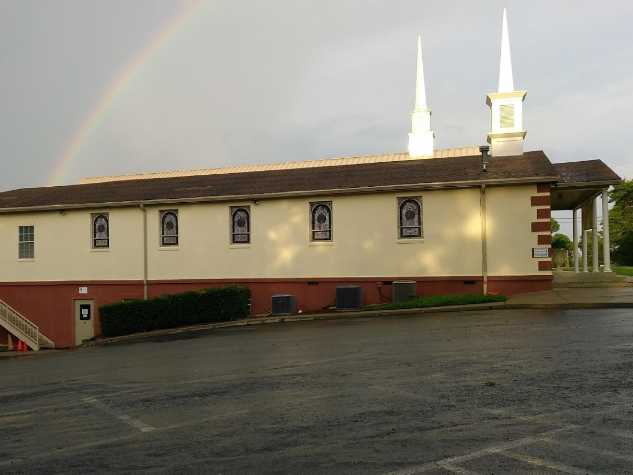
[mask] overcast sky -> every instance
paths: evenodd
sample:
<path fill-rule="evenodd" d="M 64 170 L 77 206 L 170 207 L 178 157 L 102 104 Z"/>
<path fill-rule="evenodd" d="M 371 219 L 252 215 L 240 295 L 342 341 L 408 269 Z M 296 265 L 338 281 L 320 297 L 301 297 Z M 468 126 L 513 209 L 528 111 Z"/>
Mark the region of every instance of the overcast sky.
<path fill-rule="evenodd" d="M 117 79 L 134 70 L 84 137 L 63 178 L 67 183 L 88 176 L 318 158 L 405 151 L 414 97 L 416 34 L 422 33 L 428 99 L 438 148 L 483 144 L 489 121 L 484 94 L 496 90 L 502 9 L 507 5 L 516 87 L 528 91 L 525 107 L 528 149 L 543 149 L 553 162 L 601 158 L 622 176 L 633 177 L 633 34 L 631 30 L 633 2 L 628 1 L 376 0 L 209 0 L 193 7 L 175 0 L 0 0 L 0 140 L 2 167 L 0 190 L 48 184 L 52 172 L 70 143 Z M 187 7 L 190 14 L 159 47 L 133 68 L 125 68 Z"/>

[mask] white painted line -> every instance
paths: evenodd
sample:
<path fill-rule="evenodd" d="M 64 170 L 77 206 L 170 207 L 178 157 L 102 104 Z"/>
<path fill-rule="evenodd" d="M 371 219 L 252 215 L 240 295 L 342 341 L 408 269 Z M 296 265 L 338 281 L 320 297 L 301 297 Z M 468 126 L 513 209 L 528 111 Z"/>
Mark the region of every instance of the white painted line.
<path fill-rule="evenodd" d="M 427 463 L 409 467 L 391 472 L 386 475 L 412 475 L 421 473 L 436 469 L 441 464 L 457 465 L 461 463 L 489 455 L 539 442 L 541 438 L 556 434 L 560 432 L 577 429 L 579 426 L 570 424 L 563 427 L 531 436 L 504 443 L 486 448 L 463 455 L 451 457 Z"/>
<path fill-rule="evenodd" d="M 571 448 L 590 453 L 602 456 L 609 458 L 618 459 L 633 463 L 633 456 L 620 454 L 619 453 L 608 450 L 597 449 L 583 445 L 571 442 L 566 441 L 562 441 L 550 438 L 545 437 L 541 439 L 545 442 L 558 445 L 562 447 Z"/>
<path fill-rule="evenodd" d="M 558 463 L 526 455 L 505 451 L 503 451 L 498 454 L 533 465 L 574 475 L 595 475 L 595 473 L 587 470 Z"/>
<path fill-rule="evenodd" d="M 454 465 L 447 463 L 443 463 L 441 462 L 436 464 L 438 467 L 451 472 L 462 475 L 481 475 L 477 472 L 473 471 Z"/>
<path fill-rule="evenodd" d="M 82 399 L 84 402 L 90 404 L 99 409 L 103 412 L 113 417 L 142 432 L 150 432 L 156 430 L 156 428 L 141 421 L 124 414 L 121 414 L 113 410 L 95 398 L 92 397 Z"/>

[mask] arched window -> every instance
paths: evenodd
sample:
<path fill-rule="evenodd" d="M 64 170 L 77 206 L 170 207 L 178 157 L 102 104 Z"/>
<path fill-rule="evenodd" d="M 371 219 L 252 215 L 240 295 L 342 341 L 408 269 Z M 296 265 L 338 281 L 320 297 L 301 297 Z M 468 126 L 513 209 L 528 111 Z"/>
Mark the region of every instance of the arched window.
<path fill-rule="evenodd" d="M 419 198 L 401 198 L 399 201 L 399 237 L 404 239 L 409 238 L 418 238 L 422 237 L 422 213 L 421 202 Z"/>
<path fill-rule="evenodd" d="M 108 214 L 102 213 L 104 214 L 97 214 L 93 215 L 92 232 L 92 239 L 93 248 L 97 249 L 102 248 L 109 248 L 109 218 Z"/>
<path fill-rule="evenodd" d="M 311 203 L 311 235 L 313 241 L 328 241 L 332 240 L 332 217 L 331 202 L 319 202 L 317 203 Z"/>
<path fill-rule="evenodd" d="M 250 211 L 248 207 L 231 207 L 231 242 L 234 244 L 246 244 L 250 243 Z"/>
<path fill-rule="evenodd" d="M 161 211 L 161 246 L 174 246 L 178 245 L 178 235 L 179 231 L 178 226 L 178 214 L 177 210 L 170 210 L 166 211 Z"/>

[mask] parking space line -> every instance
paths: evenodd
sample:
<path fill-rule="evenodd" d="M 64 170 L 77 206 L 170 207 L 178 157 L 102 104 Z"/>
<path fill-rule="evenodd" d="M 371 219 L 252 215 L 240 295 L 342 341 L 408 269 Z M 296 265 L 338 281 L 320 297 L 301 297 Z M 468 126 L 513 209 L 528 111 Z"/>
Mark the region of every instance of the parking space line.
<path fill-rule="evenodd" d="M 142 432 L 150 432 L 156 430 L 156 428 L 137 419 L 135 419 L 127 415 L 118 413 L 107 406 L 95 398 L 93 397 L 83 398 L 83 402 L 90 404 L 99 409 L 103 412 L 117 419 L 138 430 Z"/>
<path fill-rule="evenodd" d="M 558 471 L 574 475 L 593 475 L 594 473 L 587 470 L 558 463 L 531 456 L 508 451 L 502 451 L 498 454 L 533 465 Z"/>
<path fill-rule="evenodd" d="M 582 451 L 602 456 L 609 458 L 618 459 L 633 463 L 633 456 L 625 455 L 615 452 L 608 450 L 597 449 L 580 444 L 575 443 L 567 441 L 561 441 L 556 439 L 544 437 L 543 436 L 542 441 L 549 443 L 558 445 L 562 447 L 573 448 Z"/>
<path fill-rule="evenodd" d="M 562 432 L 577 429 L 579 426 L 571 424 L 562 427 L 530 436 L 486 448 L 463 455 L 451 457 L 439 460 L 405 468 L 391 472 L 386 475 L 414 475 L 436 469 L 441 464 L 457 465 L 461 463 L 479 458 L 484 456 L 503 452 L 504 451 L 517 448 L 536 443 L 542 438 Z"/>

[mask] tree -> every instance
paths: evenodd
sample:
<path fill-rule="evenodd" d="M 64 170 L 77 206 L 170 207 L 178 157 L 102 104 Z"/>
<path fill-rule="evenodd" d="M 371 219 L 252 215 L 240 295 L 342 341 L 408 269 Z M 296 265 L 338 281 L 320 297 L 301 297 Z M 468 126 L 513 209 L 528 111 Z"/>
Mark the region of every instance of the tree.
<path fill-rule="evenodd" d="M 553 233 L 557 233 L 560 229 L 560 225 L 556 219 L 552 218 L 550 220 L 551 232 Z"/>
<path fill-rule="evenodd" d="M 566 235 L 561 233 L 553 234 L 552 241 L 552 248 L 557 249 L 572 250 L 573 244 L 569 237 Z"/>
<path fill-rule="evenodd" d="M 609 221 L 611 242 L 614 250 L 613 256 L 615 261 L 622 265 L 633 265 L 633 180 L 626 180 L 614 187 L 610 194 L 610 200 L 614 205 L 609 214 Z"/>

